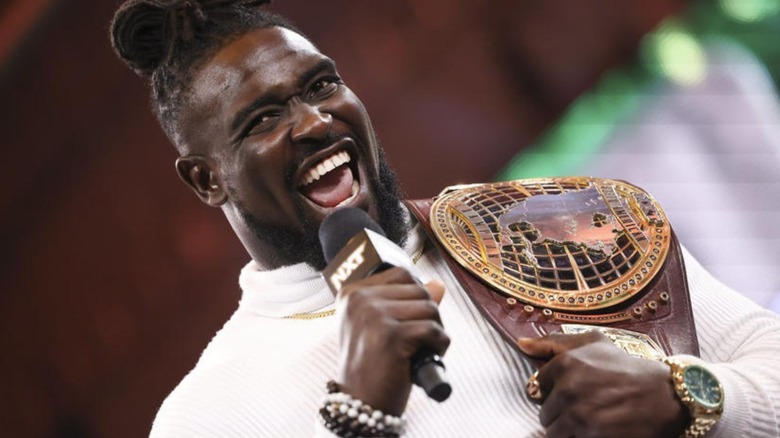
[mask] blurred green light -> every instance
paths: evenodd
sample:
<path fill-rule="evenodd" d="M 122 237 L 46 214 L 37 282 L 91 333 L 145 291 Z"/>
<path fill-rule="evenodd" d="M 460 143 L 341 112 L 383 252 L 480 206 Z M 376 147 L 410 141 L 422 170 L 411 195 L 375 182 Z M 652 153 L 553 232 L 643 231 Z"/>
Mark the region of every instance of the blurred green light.
<path fill-rule="evenodd" d="M 616 127 L 629 115 L 635 111 L 641 102 L 639 90 L 645 88 L 647 76 L 636 77 L 627 71 L 619 70 L 605 74 L 601 81 L 594 89 L 587 92 L 575 101 L 555 126 L 546 132 L 532 145 L 515 156 L 512 160 L 494 179 L 501 181 L 524 178 L 570 175 L 579 171 L 581 164 L 594 159 Z"/>
<path fill-rule="evenodd" d="M 702 47 L 697 38 L 691 33 L 675 22 L 671 21 L 665 23 L 653 34 L 646 39 L 643 53 L 647 66 L 654 72 L 682 85 L 694 85 L 700 82 L 707 76 L 707 65 L 706 56 Z"/>
<path fill-rule="evenodd" d="M 750 23 L 760 21 L 778 13 L 780 10 L 780 0 L 719 0 L 720 6 L 726 15 L 738 21 Z"/>

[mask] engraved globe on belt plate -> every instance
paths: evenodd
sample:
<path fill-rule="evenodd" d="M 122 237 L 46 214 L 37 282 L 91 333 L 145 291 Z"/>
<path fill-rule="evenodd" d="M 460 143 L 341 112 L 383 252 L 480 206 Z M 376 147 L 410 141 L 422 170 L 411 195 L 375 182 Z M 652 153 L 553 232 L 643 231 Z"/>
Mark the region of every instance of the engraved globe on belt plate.
<path fill-rule="evenodd" d="M 624 302 L 642 290 L 660 269 L 668 251 L 671 231 L 666 217 L 657 202 L 641 189 L 620 181 L 581 177 L 524 180 L 448 188 L 436 199 L 431 211 L 432 228 L 447 251 L 462 265 L 497 289 L 526 303 L 557 310 L 582 311 L 601 309 Z"/>

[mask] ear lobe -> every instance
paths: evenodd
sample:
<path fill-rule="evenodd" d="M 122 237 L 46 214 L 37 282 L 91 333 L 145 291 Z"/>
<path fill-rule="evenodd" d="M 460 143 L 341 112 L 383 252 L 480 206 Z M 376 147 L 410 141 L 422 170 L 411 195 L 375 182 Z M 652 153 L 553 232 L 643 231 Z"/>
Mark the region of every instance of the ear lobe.
<path fill-rule="evenodd" d="M 175 164 L 177 172 L 184 183 L 190 187 L 201 200 L 203 202 L 210 206 L 217 207 L 226 202 L 227 196 L 220 179 L 214 169 L 214 167 L 210 160 L 204 157 L 195 155 L 188 155 L 177 159 Z"/>

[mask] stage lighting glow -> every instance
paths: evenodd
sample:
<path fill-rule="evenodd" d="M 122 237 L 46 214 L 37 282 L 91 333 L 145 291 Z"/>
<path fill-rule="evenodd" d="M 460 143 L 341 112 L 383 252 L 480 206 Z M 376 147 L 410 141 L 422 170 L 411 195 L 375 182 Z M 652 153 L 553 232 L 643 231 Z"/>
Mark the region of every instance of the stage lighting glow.
<path fill-rule="evenodd" d="M 721 8 L 726 15 L 731 18 L 738 21 L 749 23 L 755 22 L 763 20 L 780 12 L 780 0 L 720 0 L 719 3 Z"/>
<path fill-rule="evenodd" d="M 647 37 L 643 43 L 643 57 L 646 65 L 650 70 L 671 80 L 681 85 L 691 86 L 700 82 L 706 77 L 707 71 L 706 55 L 698 39 L 690 32 L 682 26 L 673 21 L 663 24 L 655 33 Z"/>

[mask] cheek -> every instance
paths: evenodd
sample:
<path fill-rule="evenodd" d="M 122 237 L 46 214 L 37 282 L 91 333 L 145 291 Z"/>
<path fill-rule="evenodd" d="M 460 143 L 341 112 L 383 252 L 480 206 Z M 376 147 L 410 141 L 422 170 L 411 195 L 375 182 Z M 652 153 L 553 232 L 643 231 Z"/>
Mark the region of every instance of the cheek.
<path fill-rule="evenodd" d="M 358 140 L 363 144 L 367 146 L 367 152 L 376 168 L 378 164 L 378 142 L 369 116 L 363 104 L 355 94 L 347 88 L 345 88 L 338 103 L 332 107 L 333 113 L 341 120 L 349 125 L 350 129 L 359 137 Z"/>
<path fill-rule="evenodd" d="M 358 124 L 364 126 L 366 130 L 371 131 L 371 125 L 368 114 L 363 104 L 355 94 L 348 89 L 343 92 L 339 108 L 340 111 L 344 112 L 353 124 Z"/>
<path fill-rule="evenodd" d="M 232 177 L 241 187 L 247 196 L 251 196 L 254 202 L 273 202 L 283 205 L 290 196 L 290 185 L 286 174 L 290 165 L 290 161 L 284 148 L 278 147 L 271 147 L 267 144 L 257 141 L 244 143 L 232 160 Z"/>

